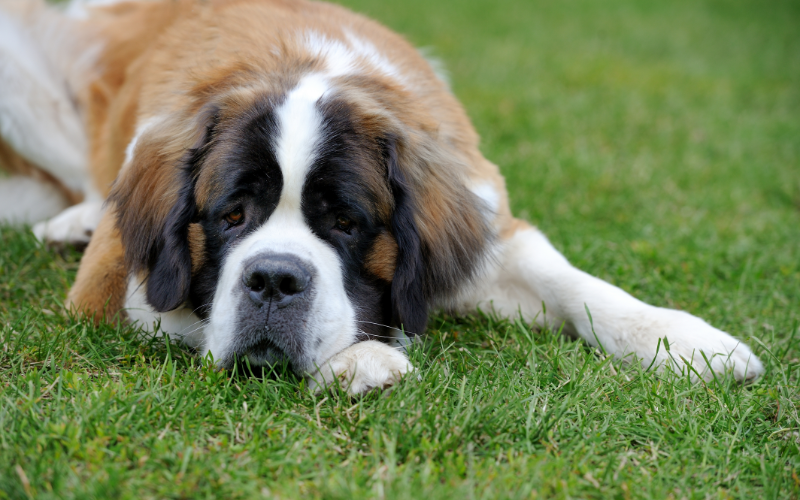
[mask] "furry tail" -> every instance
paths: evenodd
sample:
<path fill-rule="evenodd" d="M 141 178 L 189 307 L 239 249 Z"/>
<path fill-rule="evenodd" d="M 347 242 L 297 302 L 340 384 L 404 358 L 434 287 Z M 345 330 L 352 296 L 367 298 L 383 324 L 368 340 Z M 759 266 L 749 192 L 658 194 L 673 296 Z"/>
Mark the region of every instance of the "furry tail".
<path fill-rule="evenodd" d="M 0 0 L 0 138 L 20 156 L 53 176 L 71 191 L 84 192 L 86 188 L 88 163 L 86 130 L 78 97 L 88 80 L 94 61 L 91 55 L 98 54 L 100 47 L 91 47 L 81 22 L 52 7 L 48 7 L 42 0 Z"/>

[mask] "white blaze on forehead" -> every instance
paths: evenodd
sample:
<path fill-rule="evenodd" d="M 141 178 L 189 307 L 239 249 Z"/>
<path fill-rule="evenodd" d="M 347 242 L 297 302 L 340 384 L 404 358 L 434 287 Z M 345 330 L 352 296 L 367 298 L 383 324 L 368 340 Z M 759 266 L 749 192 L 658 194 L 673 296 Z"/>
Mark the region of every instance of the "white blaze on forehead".
<path fill-rule="evenodd" d="M 365 60 L 375 68 L 387 75 L 404 82 L 404 79 L 396 66 L 370 42 L 358 37 L 349 31 L 346 31 L 346 36 L 356 54 Z"/>
<path fill-rule="evenodd" d="M 322 118 L 316 105 L 329 89 L 326 79 L 319 75 L 313 74 L 303 78 L 298 85 L 287 96 L 285 101 L 276 111 L 279 128 L 279 132 L 275 140 L 276 157 L 283 176 L 283 186 L 279 203 L 274 216 L 280 212 L 291 211 L 299 213 L 301 205 L 302 188 L 309 168 L 314 159 L 314 153 L 319 142 Z"/>
<path fill-rule="evenodd" d="M 371 69 L 376 70 L 404 84 L 407 83 L 398 68 L 370 42 L 357 36 L 348 30 L 345 31 L 346 41 L 333 39 L 314 31 L 310 30 L 303 33 L 303 44 L 311 54 L 324 60 L 326 68 L 326 75 L 331 78 L 356 73 L 361 65 Z"/>
<path fill-rule="evenodd" d="M 311 54 L 324 60 L 326 64 L 327 75 L 334 77 L 353 72 L 355 69 L 355 64 L 356 54 L 346 45 L 342 41 L 331 39 L 315 31 L 306 31 L 303 35 L 303 45 Z"/>

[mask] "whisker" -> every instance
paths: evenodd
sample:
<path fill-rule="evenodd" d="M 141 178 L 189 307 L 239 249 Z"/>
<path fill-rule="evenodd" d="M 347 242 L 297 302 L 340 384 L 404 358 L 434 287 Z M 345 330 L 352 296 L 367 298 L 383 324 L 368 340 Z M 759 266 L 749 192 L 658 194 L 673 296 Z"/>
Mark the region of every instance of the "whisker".
<path fill-rule="evenodd" d="M 402 339 L 397 337 L 374 334 L 361 331 L 362 334 L 366 337 L 380 339 L 392 340 L 396 341 L 400 341 Z"/>
<path fill-rule="evenodd" d="M 204 304 L 197 307 L 190 312 L 193 314 L 200 310 L 204 308 L 211 308 L 213 305 L 213 303 L 207 303 L 209 304 Z"/>
<path fill-rule="evenodd" d="M 396 346 L 388 345 L 386 346 L 392 349 L 401 350 L 405 353 L 406 351 L 407 353 L 407 346 L 405 345 L 398 345 Z M 359 334 L 360 333 L 366 336 L 370 336 L 368 334 L 362 330 L 359 330 Z M 383 338 L 391 339 L 394 340 L 398 340 L 392 337 L 387 337 L 383 336 Z"/>
<path fill-rule="evenodd" d="M 184 329 L 193 327 L 194 326 L 199 324 L 202 325 L 206 325 L 210 324 L 210 320 L 211 319 L 208 318 L 204 319 L 199 319 L 196 321 L 186 326 Z"/>
<path fill-rule="evenodd" d="M 190 336 L 195 333 L 201 329 L 209 325 L 211 321 L 209 317 L 204 319 L 201 318 L 189 325 L 188 325 L 176 334 L 182 337 Z M 204 304 L 191 311 L 191 314 L 193 314 L 197 311 L 203 308 L 208 308 L 212 306 L 212 304 Z"/>
<path fill-rule="evenodd" d="M 206 320 L 200 320 L 186 327 L 181 331 L 180 335 L 185 336 L 190 335 L 207 326 L 210 322 Z M 189 330 L 191 328 L 193 329 Z"/>
<path fill-rule="evenodd" d="M 212 321 L 209 317 L 204 319 L 199 319 L 181 330 L 178 334 L 182 337 L 191 335 L 208 326 Z M 358 330 L 360 334 L 367 338 L 382 339 L 398 342 L 405 340 L 401 337 L 368 333 L 362 330 Z M 403 329 L 375 322 L 361 320 L 357 320 L 356 323 L 362 323 L 369 324 L 386 328 L 405 334 L 406 333 Z M 192 310 L 192 314 L 204 308 L 211 308 L 214 304 L 204 304 Z M 392 349 L 405 350 L 406 346 L 401 345 L 397 346 L 388 346 Z M 406 335 L 409 341 L 411 339 Z"/>
<path fill-rule="evenodd" d="M 408 334 L 414 335 L 418 335 L 417 333 L 408 331 L 403 329 L 379 323 L 361 320 L 357 320 L 356 322 L 361 323 L 365 323 L 383 327 L 402 332 L 408 336 Z"/>

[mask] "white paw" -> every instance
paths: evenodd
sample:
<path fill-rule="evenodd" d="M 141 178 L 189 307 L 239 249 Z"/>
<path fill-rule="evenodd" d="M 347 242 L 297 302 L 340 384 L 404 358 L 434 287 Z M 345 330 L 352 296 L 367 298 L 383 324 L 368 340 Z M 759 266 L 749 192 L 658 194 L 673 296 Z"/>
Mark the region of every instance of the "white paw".
<path fill-rule="evenodd" d="M 354 395 L 364 393 L 373 389 L 387 389 L 400 381 L 405 374 L 413 371 L 413 367 L 403 353 L 401 348 L 393 347 L 377 341 L 365 341 L 356 344 L 335 355 L 326 362 L 315 372 L 308 376 L 309 387 L 316 392 L 331 384 L 338 379 L 340 386 L 346 389 L 348 393 Z"/>
<path fill-rule="evenodd" d="M 33 226 L 34 235 L 42 242 L 53 244 L 62 244 L 83 245 L 87 244 L 100 221 L 104 211 L 103 201 L 87 201 L 71 207 L 49 220 L 38 223 Z"/>
<path fill-rule="evenodd" d="M 674 365 L 677 369 L 689 362 L 704 380 L 713 380 L 713 372 L 721 373 L 731 369 L 736 381 L 751 381 L 762 375 L 765 371 L 761 362 L 748 346 L 727 333 L 713 327 L 701 319 L 684 312 L 670 309 L 650 307 L 638 333 L 640 344 L 636 350 L 638 355 L 648 364 L 652 361 L 659 338 L 663 339 L 654 365 Z M 666 337 L 669 344 L 669 353 L 665 348 L 663 342 Z"/>

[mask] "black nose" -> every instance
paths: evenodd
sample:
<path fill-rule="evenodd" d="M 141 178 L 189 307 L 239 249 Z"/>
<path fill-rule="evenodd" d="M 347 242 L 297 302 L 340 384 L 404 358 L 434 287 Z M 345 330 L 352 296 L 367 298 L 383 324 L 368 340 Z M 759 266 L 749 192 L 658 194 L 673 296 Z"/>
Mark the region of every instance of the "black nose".
<path fill-rule="evenodd" d="M 311 275 L 306 266 L 298 259 L 288 256 L 279 255 L 263 257 L 253 261 L 246 265 L 242 276 L 242 280 L 245 290 L 256 305 L 260 305 L 273 300 L 278 307 L 285 307 L 308 288 L 311 282 Z"/>

